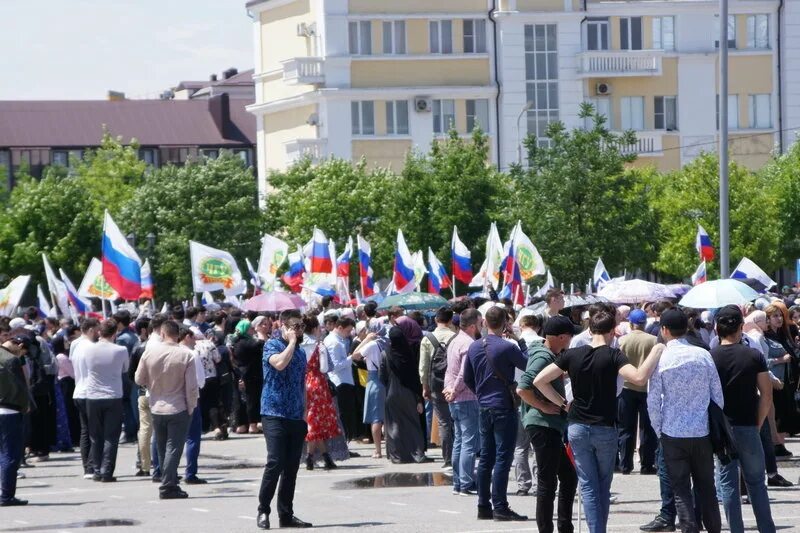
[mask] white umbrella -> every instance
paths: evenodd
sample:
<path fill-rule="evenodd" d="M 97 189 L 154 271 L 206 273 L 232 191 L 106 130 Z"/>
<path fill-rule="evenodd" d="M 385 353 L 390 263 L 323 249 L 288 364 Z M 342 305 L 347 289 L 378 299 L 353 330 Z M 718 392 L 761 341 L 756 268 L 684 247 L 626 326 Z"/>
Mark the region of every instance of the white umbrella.
<path fill-rule="evenodd" d="M 735 279 L 720 279 L 702 283 L 692 288 L 679 302 L 681 306 L 699 309 L 717 309 L 729 304 L 741 305 L 754 300 L 759 297 L 759 293 L 747 285 Z"/>
<path fill-rule="evenodd" d="M 674 298 L 675 294 L 670 289 L 664 285 L 637 279 L 608 283 L 598 292 L 598 296 L 605 297 L 610 301 L 617 304 L 628 303 L 639 303 L 667 298 Z"/>
<path fill-rule="evenodd" d="M 478 310 L 483 317 L 485 317 L 486 313 L 490 308 L 495 307 L 500 307 L 505 309 L 507 307 L 503 304 L 498 302 L 492 301 L 487 301 L 478 308 Z"/>

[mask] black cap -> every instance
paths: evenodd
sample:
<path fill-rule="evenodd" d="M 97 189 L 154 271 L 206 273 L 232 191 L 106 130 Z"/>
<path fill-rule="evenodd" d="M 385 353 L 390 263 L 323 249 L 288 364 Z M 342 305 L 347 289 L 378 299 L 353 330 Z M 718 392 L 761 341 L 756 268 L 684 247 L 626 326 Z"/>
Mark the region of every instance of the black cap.
<path fill-rule="evenodd" d="M 18 345 L 23 346 L 27 349 L 29 349 L 31 344 L 31 342 L 30 338 L 22 335 L 18 335 L 18 336 L 13 337 L 12 336 L 11 341 Z"/>
<path fill-rule="evenodd" d="M 570 319 L 561 315 L 555 315 L 547 319 L 543 327 L 543 336 L 556 336 L 564 334 L 574 335 L 580 332 L 580 329 L 572 323 Z"/>
<path fill-rule="evenodd" d="M 688 319 L 682 310 L 675 308 L 670 308 L 663 312 L 660 317 L 660 326 L 665 327 L 669 330 L 686 330 L 688 327 Z"/>
<path fill-rule="evenodd" d="M 725 324 L 727 326 L 737 326 L 744 323 L 744 317 L 739 307 L 735 305 L 727 305 L 719 310 L 716 314 L 715 318 L 717 322 Z"/>

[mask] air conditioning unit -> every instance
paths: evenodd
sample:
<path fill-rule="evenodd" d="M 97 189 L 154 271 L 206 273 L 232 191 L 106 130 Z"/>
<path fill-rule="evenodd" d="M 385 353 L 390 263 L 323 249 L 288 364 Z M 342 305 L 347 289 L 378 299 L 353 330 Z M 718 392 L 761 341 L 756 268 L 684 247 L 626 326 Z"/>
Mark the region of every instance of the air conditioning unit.
<path fill-rule="evenodd" d="M 418 96 L 414 98 L 414 107 L 417 112 L 430 112 L 432 109 L 432 102 L 431 98 L 424 96 Z"/>
<path fill-rule="evenodd" d="M 612 88 L 610 84 L 604 82 L 600 82 L 596 84 L 596 94 L 600 96 L 610 95 L 612 92 Z"/>
<path fill-rule="evenodd" d="M 300 37 L 304 37 L 308 36 L 308 27 L 306 23 L 301 23 L 297 24 L 297 36 Z"/>

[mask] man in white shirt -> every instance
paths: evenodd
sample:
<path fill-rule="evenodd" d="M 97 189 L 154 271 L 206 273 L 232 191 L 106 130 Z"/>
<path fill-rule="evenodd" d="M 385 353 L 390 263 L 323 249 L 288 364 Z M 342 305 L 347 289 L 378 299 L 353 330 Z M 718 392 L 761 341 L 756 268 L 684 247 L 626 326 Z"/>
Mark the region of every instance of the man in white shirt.
<path fill-rule="evenodd" d="M 349 355 L 351 342 L 351 334 L 355 325 L 355 321 L 347 316 L 337 320 L 335 329 L 328 334 L 323 342 L 329 353 L 333 366 L 328 375 L 336 387 L 337 394 L 336 396 L 342 423 L 348 441 L 358 437 L 358 431 L 359 419 L 356 406 L 356 396 L 352 368 L 352 360 L 361 360 L 362 355 Z"/>
<path fill-rule="evenodd" d="M 98 337 L 99 321 L 94 318 L 86 318 L 81 324 L 81 331 L 82 335 L 71 344 L 69 356 L 73 366 L 75 378 L 75 385 L 73 397 L 79 416 L 80 426 L 80 451 L 84 475 L 84 479 L 92 479 L 95 473 L 90 454 L 90 445 L 89 426 L 86 405 L 86 379 L 88 372 L 84 363 L 82 355 L 93 343 L 97 342 Z"/>
<path fill-rule="evenodd" d="M 207 480 L 197 477 L 203 422 L 201 408 L 196 407 L 192 413 L 186 439 L 185 449 L 186 463 L 184 478 L 185 484 L 206 484 Z M 198 401 L 199 399 L 199 390 L 205 386 L 205 373 L 201 359 L 195 349 L 196 334 L 200 339 L 204 338 L 198 329 L 194 331 L 189 328 L 181 328 L 179 335 L 179 344 L 191 352 L 195 367 L 198 389 Z"/>
<path fill-rule="evenodd" d="M 114 475 L 119 439 L 122 427 L 123 399 L 122 374 L 128 370 L 129 359 L 127 349 L 114 343 L 118 325 L 114 319 L 103 320 L 99 327 L 100 340 L 74 353 L 73 367 L 78 367 L 85 368 L 87 374 L 83 377 L 84 393 L 90 441 L 90 454 L 94 471 L 93 480 L 107 482 L 117 481 Z"/>

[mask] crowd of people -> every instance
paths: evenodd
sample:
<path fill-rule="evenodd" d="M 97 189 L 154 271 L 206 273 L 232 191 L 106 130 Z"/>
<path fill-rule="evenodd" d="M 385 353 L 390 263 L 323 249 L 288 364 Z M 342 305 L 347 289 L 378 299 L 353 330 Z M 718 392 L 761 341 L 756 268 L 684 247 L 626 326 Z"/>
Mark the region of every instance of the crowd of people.
<path fill-rule="evenodd" d="M 519 310 L 508 302 L 461 298 L 431 313 L 393 308 L 379 312 L 375 302 L 338 310 L 327 297 L 314 312 L 257 313 L 219 305 L 174 308 L 168 313 L 132 315 L 123 309 L 107 319 L 41 319 L 35 307 L 12 319 L 0 318 L 0 507 L 27 504 L 15 496 L 16 483 L 30 463 L 47 460 L 51 453 L 79 449 L 84 478 L 101 483 L 114 483 L 119 443 L 137 443 L 136 475 L 158 482 L 160 499 L 187 499 L 183 485 L 204 484 L 199 463 L 202 436 L 226 441 L 233 434 L 264 434 L 268 454 L 258 499 L 257 527 L 268 529 L 275 492 L 280 527 L 311 527 L 294 514 L 294 494 L 298 468 L 330 470 L 356 454 L 348 447 L 353 441 L 374 444 L 373 458 L 399 463 L 432 463 L 432 439 L 439 442 L 443 470 L 452 475 L 452 494 L 476 499 L 478 519 L 502 521 L 528 520 L 510 508 L 507 495 L 512 469 L 519 495 L 535 494 L 535 518 L 539 532 L 573 532 L 575 495 L 579 491 L 590 533 L 607 531 L 613 474 L 631 475 L 637 450 L 640 474 L 658 476 L 662 502 L 659 514 L 641 530 L 650 531 L 721 531 L 720 501 L 731 532 L 743 532 L 741 501 L 749 498 L 761 533 L 775 531 L 766 487 L 793 485 L 778 473 L 778 459 L 791 455 L 784 445 L 785 436 L 799 433 L 800 311 L 789 298 L 765 296 L 748 305 L 709 310 L 681 309 L 668 299 L 634 307 L 603 302 L 565 309 L 564 292 L 553 288 L 545 294 L 543 311 Z M 177 470 L 185 455 L 183 476 Z"/>

